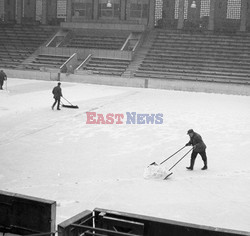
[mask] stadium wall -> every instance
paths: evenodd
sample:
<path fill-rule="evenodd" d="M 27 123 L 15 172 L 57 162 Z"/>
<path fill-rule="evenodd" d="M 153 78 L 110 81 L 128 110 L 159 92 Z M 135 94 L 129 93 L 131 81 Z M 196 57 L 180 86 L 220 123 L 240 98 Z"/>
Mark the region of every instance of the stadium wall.
<path fill-rule="evenodd" d="M 100 75 L 88 74 L 80 75 L 61 73 L 56 70 L 38 71 L 18 70 L 14 70 L 6 69 L 5 71 L 9 78 L 32 79 L 38 80 L 55 81 L 72 82 L 81 83 L 96 84 L 114 86 L 136 87 L 141 88 L 163 89 L 170 90 L 186 91 L 227 94 L 238 95 L 243 95 L 250 96 L 250 85 L 240 84 L 234 84 L 214 82 L 192 81 L 179 81 L 167 79 L 134 78 L 102 76 Z"/>
<path fill-rule="evenodd" d="M 40 47 L 38 51 L 39 54 L 56 55 L 63 55 L 70 56 L 77 52 L 79 60 L 80 59 L 84 59 L 90 54 L 91 54 L 96 57 L 100 57 L 116 59 L 131 60 L 132 60 L 133 54 L 133 52 L 129 51 L 115 50 L 95 49 L 83 49 L 73 48 L 69 48 L 61 47 L 63 48 L 55 47 Z"/>

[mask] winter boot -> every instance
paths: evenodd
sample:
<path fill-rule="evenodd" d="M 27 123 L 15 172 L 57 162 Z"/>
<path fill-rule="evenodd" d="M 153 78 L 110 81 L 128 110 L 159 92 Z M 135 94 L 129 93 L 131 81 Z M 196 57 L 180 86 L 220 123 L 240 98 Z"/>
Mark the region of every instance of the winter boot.
<path fill-rule="evenodd" d="M 204 170 L 208 169 L 207 164 L 207 160 L 204 160 L 204 167 L 200 169 L 202 170 Z"/>
<path fill-rule="evenodd" d="M 207 166 L 203 166 L 205 167 L 201 168 L 201 170 L 206 170 L 207 168 Z"/>
<path fill-rule="evenodd" d="M 189 169 L 187 170 L 193 170 L 194 162 L 195 164 L 195 159 L 193 159 L 191 158 L 190 162 L 190 166 L 185 168 Z"/>

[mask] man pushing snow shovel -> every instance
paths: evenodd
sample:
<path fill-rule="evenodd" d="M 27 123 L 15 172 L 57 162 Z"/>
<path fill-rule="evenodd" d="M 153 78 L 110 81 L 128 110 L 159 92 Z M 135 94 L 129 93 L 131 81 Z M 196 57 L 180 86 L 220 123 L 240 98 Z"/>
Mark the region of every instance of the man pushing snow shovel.
<path fill-rule="evenodd" d="M 188 136 L 189 134 L 190 140 L 185 146 L 193 146 L 193 150 L 191 156 L 190 162 L 190 166 L 189 167 L 185 167 L 189 170 L 193 170 L 194 165 L 195 161 L 196 158 L 199 153 L 204 163 L 202 170 L 206 170 L 208 168 L 207 165 L 206 147 L 205 143 L 203 141 L 201 136 L 192 129 L 191 129 L 187 131 Z"/>
<path fill-rule="evenodd" d="M 59 81 L 57 86 L 53 88 L 52 93 L 54 96 L 55 101 L 54 102 L 51 108 L 52 108 L 53 111 L 55 106 L 57 103 L 57 110 L 61 110 L 60 107 L 60 100 L 62 96 L 62 93 L 61 84 Z"/>
<path fill-rule="evenodd" d="M 199 134 L 190 129 L 187 133 L 190 137 L 190 141 L 183 147 L 178 150 L 173 154 L 164 160 L 159 164 L 155 162 L 151 163 L 144 171 L 144 178 L 148 179 L 151 178 L 167 179 L 169 176 L 173 174 L 171 171 L 180 161 L 184 159 L 185 156 L 192 151 L 190 165 L 190 166 L 186 168 L 189 170 L 193 170 L 195 160 L 199 152 L 200 156 L 201 155 L 202 159 L 204 162 L 204 168 L 203 166 L 202 170 L 206 170 L 207 168 L 207 158 L 205 148 L 206 150 L 206 146 L 201 137 Z M 162 164 L 174 156 L 182 150 L 187 146 L 192 146 L 190 145 L 194 146 L 186 152 L 171 168 L 167 169 L 166 166 L 162 166 Z"/>
<path fill-rule="evenodd" d="M 76 109 L 80 108 L 76 105 L 74 105 L 68 101 L 65 97 L 63 97 L 62 93 L 61 84 L 59 81 L 57 86 L 53 88 L 52 92 L 54 96 L 55 101 L 52 106 L 52 110 L 54 110 L 55 105 L 57 104 L 57 110 L 61 110 L 60 108 L 60 104 L 62 104 L 62 107 L 70 108 L 74 108 Z M 70 104 L 71 105 L 66 105 L 61 102 L 61 97 Z"/>

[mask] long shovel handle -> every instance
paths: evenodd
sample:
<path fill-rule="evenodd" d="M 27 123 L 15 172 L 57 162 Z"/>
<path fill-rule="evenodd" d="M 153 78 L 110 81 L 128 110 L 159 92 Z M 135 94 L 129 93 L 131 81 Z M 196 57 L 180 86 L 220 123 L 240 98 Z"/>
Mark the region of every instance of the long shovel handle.
<path fill-rule="evenodd" d="M 194 149 L 193 146 L 187 153 L 174 164 L 169 170 L 169 171 L 177 165 L 186 155 Z"/>
<path fill-rule="evenodd" d="M 168 160 L 179 152 L 187 146 L 185 146 L 183 147 L 170 156 L 160 163 L 160 165 L 167 161 Z"/>
<path fill-rule="evenodd" d="M 69 104 L 73 106 L 74 105 L 70 103 L 66 98 L 62 96 L 62 98 L 68 102 Z"/>

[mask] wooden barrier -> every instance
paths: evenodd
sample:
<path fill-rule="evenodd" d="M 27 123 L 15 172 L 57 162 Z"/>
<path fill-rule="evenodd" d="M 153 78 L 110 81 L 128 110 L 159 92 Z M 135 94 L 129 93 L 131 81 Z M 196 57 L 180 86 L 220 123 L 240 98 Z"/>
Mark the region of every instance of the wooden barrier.
<path fill-rule="evenodd" d="M 250 232 L 240 231 L 206 226 L 152 217 L 128 213 L 109 210 L 105 209 L 95 208 L 93 211 L 87 210 L 65 221 L 58 225 L 58 236 L 81 236 L 85 235 L 112 236 L 164 236 L 168 235 L 175 236 L 230 236 L 250 236 Z M 55 235 L 56 202 L 3 191 L 0 191 L 0 232 L 5 233 L 9 233 L 23 235 L 36 236 Z"/>
<path fill-rule="evenodd" d="M 0 232 L 24 235 L 52 235 L 55 233 L 56 207 L 56 202 L 54 201 L 37 198 L 9 192 L 0 191 Z"/>
<path fill-rule="evenodd" d="M 128 213 L 96 208 L 92 212 L 88 210 L 58 225 L 58 236 L 77 236 L 81 235 L 116 236 L 164 236 L 168 235 L 175 236 L 213 236 L 249 236 L 250 232 L 246 232 L 199 225 L 163 219 Z"/>
<path fill-rule="evenodd" d="M 84 224 L 87 226 L 92 226 L 92 222 L 93 216 L 92 211 L 87 210 L 65 221 L 58 225 L 58 236 L 66 236 L 70 235 L 75 236 L 79 235 L 80 232 L 79 229 L 72 227 L 72 224 L 80 224 L 80 225 Z"/>

